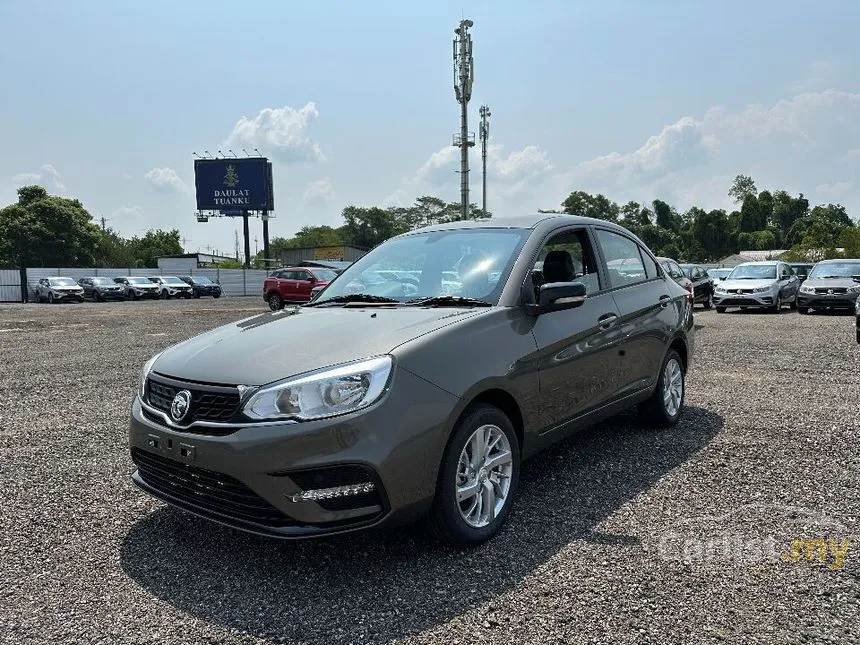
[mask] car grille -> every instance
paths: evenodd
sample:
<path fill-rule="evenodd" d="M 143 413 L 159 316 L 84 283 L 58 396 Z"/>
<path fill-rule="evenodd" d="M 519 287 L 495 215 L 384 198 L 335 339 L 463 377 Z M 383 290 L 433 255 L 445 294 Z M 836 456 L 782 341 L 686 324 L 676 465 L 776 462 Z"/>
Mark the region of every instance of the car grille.
<path fill-rule="evenodd" d="M 847 292 L 847 288 L 841 287 L 836 287 L 834 288 L 816 288 L 815 293 L 819 295 L 825 295 L 829 293 L 838 294 L 843 294 Z"/>
<path fill-rule="evenodd" d="M 732 299 L 725 300 L 721 302 L 721 305 L 741 306 L 752 305 L 760 305 L 763 303 L 754 299 L 746 298 L 730 298 Z M 767 298 L 766 301 L 771 299 Z"/>
<path fill-rule="evenodd" d="M 284 514 L 239 481 L 223 474 L 178 462 L 133 447 L 131 454 L 141 479 L 154 489 L 188 504 L 212 513 L 243 522 L 250 522 L 271 527 L 296 526 L 296 521 Z"/>
<path fill-rule="evenodd" d="M 148 403 L 153 407 L 169 415 L 172 402 L 177 393 L 183 390 L 189 391 L 191 395 L 191 405 L 186 417 L 182 420 L 182 424 L 189 424 L 195 421 L 228 422 L 234 417 L 238 410 L 240 401 L 240 397 L 237 388 L 212 386 L 200 386 L 195 384 L 173 383 L 163 382 L 151 377 L 147 381 L 146 395 Z"/>

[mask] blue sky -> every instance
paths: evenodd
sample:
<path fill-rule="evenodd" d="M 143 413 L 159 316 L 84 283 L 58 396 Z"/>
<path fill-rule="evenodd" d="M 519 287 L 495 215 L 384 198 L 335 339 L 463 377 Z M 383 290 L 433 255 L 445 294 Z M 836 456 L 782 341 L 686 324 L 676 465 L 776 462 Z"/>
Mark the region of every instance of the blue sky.
<path fill-rule="evenodd" d="M 237 220 L 220 220 L 198 225 L 194 217 L 192 151 L 257 148 L 274 159 L 277 218 L 271 225 L 272 235 L 288 236 L 305 224 L 339 224 L 343 205 L 407 204 L 423 193 L 458 201 L 457 151 L 449 144 L 458 127 L 458 107 L 452 93 L 451 31 L 462 15 L 472 19 L 476 66 L 470 129 L 477 130 L 477 107 L 486 102 L 493 109 L 488 204 L 498 216 L 557 206 L 572 189 L 599 191 L 618 201 L 663 199 L 677 206 L 728 207 L 727 187 L 735 173 L 750 173 L 762 187 L 804 192 L 812 202 L 843 202 L 856 219 L 860 214 L 860 3 L 852 2 L 497 2 L 335 2 L 233 1 L 61 2 L 9 0 L 0 4 L 0 66 L 4 91 L 0 106 L 0 204 L 11 202 L 20 183 L 40 182 L 51 191 L 80 198 L 91 212 L 124 234 L 140 234 L 150 227 L 178 227 L 192 249 L 232 250 Z M 479 200 L 479 154 L 472 154 L 473 199 Z"/>

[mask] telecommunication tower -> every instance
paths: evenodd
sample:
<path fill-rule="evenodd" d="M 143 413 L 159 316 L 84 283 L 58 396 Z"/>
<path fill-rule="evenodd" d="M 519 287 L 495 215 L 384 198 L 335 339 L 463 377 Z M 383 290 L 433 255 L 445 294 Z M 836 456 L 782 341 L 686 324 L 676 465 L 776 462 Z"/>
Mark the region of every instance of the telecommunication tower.
<path fill-rule="evenodd" d="M 491 114 L 489 107 L 485 105 L 481 105 L 479 112 L 481 119 L 479 130 L 479 134 L 481 142 L 482 162 L 482 205 L 483 217 L 487 218 L 487 208 L 486 195 L 487 191 L 486 178 L 487 150 L 489 134 L 489 118 Z"/>
<path fill-rule="evenodd" d="M 463 219 L 468 219 L 470 206 L 469 197 L 469 148 L 475 145 L 474 133 L 468 132 L 468 103 L 471 97 L 474 77 L 474 65 L 471 36 L 467 30 L 473 26 L 472 20 L 463 19 L 454 31 L 456 36 L 453 42 L 454 74 L 454 82 L 455 96 L 461 107 L 461 124 L 460 133 L 453 136 L 453 146 L 461 148 L 461 213 Z"/>

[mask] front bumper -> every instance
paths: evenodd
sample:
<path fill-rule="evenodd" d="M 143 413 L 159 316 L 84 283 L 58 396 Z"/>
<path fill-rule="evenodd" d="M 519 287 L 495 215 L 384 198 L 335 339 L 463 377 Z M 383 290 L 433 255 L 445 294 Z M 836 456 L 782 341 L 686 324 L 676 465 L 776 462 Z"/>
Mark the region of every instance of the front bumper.
<path fill-rule="evenodd" d="M 798 293 L 797 304 L 799 307 L 815 309 L 843 309 L 854 310 L 858 297 L 858 292 L 846 292 L 837 294 L 820 294 Z"/>
<path fill-rule="evenodd" d="M 192 297 L 192 291 L 189 287 L 189 289 L 168 289 L 168 294 L 172 297 L 181 297 L 188 298 Z"/>
<path fill-rule="evenodd" d="M 129 445 L 137 469 L 132 477 L 134 483 L 153 496 L 205 518 L 246 531 L 281 538 L 304 538 L 414 520 L 429 510 L 435 491 L 438 469 L 450 429 L 450 417 L 459 399 L 404 370 L 396 369 L 390 389 L 380 402 L 356 414 L 311 422 L 234 425 L 227 429 L 197 428 L 193 431 L 174 428 L 136 397 L 131 410 Z M 290 497 L 303 491 L 358 484 L 357 478 L 375 483 L 373 493 L 316 501 L 293 501 Z"/>
<path fill-rule="evenodd" d="M 125 299 L 125 293 L 123 290 L 119 290 L 103 291 L 99 290 L 93 292 L 94 295 L 98 295 L 99 298 L 107 300 L 112 299 L 122 300 Z"/>
<path fill-rule="evenodd" d="M 739 307 L 762 308 L 769 308 L 774 306 L 774 295 L 771 290 L 766 292 L 736 294 L 738 293 L 714 293 L 713 298 L 715 306 L 724 307 Z"/>
<path fill-rule="evenodd" d="M 84 298 L 83 292 L 49 292 L 53 294 L 55 301 L 71 301 L 82 302 Z"/>
<path fill-rule="evenodd" d="M 160 295 L 159 291 L 155 289 L 148 289 L 144 290 L 131 290 L 135 297 L 142 299 L 159 299 Z"/>

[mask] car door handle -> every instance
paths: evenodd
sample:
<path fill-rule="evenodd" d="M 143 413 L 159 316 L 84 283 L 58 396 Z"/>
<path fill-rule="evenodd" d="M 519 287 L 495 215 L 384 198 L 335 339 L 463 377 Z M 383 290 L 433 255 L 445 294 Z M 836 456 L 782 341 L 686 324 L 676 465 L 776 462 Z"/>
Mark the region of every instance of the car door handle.
<path fill-rule="evenodd" d="M 602 330 L 603 329 L 607 329 L 614 325 L 618 317 L 615 313 L 607 313 L 598 318 L 598 322 Z"/>
<path fill-rule="evenodd" d="M 672 298 L 668 295 L 662 295 L 659 299 L 660 306 L 663 308 L 667 307 L 671 299 Z"/>

